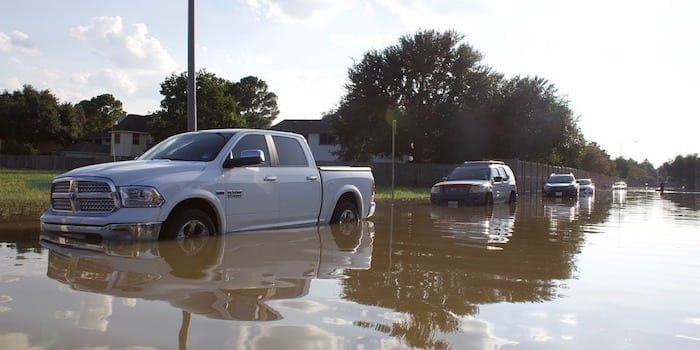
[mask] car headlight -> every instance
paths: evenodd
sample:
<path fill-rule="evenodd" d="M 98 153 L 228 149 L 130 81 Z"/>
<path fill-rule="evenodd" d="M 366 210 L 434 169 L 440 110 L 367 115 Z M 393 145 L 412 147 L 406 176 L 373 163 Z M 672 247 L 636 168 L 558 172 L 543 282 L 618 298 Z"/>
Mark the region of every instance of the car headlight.
<path fill-rule="evenodd" d="M 441 192 L 440 187 L 438 186 L 433 186 L 431 189 L 431 194 L 436 194 Z"/>
<path fill-rule="evenodd" d="M 470 192 L 474 193 L 478 193 L 489 192 L 491 189 L 489 185 L 485 185 L 484 184 L 477 186 L 473 186 L 470 188 Z"/>
<path fill-rule="evenodd" d="M 120 187 L 119 191 L 121 199 L 121 207 L 132 208 L 159 207 L 164 201 L 164 199 L 160 193 L 153 187 L 141 186 L 127 186 L 125 187 Z"/>

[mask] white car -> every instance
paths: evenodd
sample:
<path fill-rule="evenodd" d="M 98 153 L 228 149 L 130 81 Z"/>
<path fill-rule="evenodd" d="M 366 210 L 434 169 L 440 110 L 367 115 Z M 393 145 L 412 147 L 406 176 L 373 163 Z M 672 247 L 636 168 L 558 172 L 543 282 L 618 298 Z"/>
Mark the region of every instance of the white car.
<path fill-rule="evenodd" d="M 501 161 L 467 161 L 454 169 L 446 178 L 432 186 L 430 196 L 431 204 L 452 206 L 469 205 L 490 205 L 496 203 L 515 203 L 517 199 L 517 189 L 515 176 L 510 167 Z"/>
<path fill-rule="evenodd" d="M 579 185 L 579 194 L 582 195 L 594 195 L 595 193 L 595 186 L 592 181 L 591 179 L 586 178 L 584 179 L 577 179 L 577 181 Z"/>

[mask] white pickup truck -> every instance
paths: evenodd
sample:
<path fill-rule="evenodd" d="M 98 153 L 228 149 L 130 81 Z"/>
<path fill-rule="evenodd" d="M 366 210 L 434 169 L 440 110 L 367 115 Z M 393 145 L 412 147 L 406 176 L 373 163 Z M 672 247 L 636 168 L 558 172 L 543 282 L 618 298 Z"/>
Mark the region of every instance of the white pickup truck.
<path fill-rule="evenodd" d="M 83 239 L 140 240 L 177 239 L 202 235 L 214 235 L 229 232 L 335 223 L 353 223 L 373 215 L 375 208 L 374 198 L 375 182 L 370 168 L 345 166 L 317 167 L 307 142 L 301 135 L 279 131 L 248 129 L 216 129 L 178 134 L 160 142 L 135 160 L 91 165 L 71 170 L 54 178 L 51 188 L 50 206 L 40 217 L 42 231 L 56 233 L 66 237 Z"/>

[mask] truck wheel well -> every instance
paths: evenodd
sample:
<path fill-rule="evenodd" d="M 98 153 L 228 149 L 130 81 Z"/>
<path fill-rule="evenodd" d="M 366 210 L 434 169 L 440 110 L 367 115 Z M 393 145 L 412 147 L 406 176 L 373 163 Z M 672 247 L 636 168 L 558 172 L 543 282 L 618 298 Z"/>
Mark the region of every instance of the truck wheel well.
<path fill-rule="evenodd" d="M 168 216 L 167 221 L 172 219 L 176 213 L 184 209 L 192 208 L 196 208 L 201 210 L 205 212 L 212 220 L 215 226 L 217 234 L 221 234 L 222 232 L 220 225 L 220 221 L 216 211 L 211 204 L 207 201 L 203 199 L 192 198 L 183 201 L 177 204 L 173 209 Z"/>
<path fill-rule="evenodd" d="M 358 209 L 358 210 L 361 209 L 361 205 L 358 201 L 357 197 L 351 192 L 346 192 L 339 198 L 336 204 L 341 203 L 345 201 L 348 201 L 354 203 Z"/>

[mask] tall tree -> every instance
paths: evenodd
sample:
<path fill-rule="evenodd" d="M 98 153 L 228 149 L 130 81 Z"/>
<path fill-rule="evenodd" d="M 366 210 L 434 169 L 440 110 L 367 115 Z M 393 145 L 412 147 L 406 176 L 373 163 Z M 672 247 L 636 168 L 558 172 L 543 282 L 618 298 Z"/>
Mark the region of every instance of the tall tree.
<path fill-rule="evenodd" d="M 76 105 L 77 108 L 82 109 L 85 117 L 84 133 L 89 133 L 95 131 L 100 131 L 112 126 L 124 112 L 122 108 L 122 102 L 118 100 L 111 94 L 104 94 L 94 97 L 89 100 L 83 100 Z"/>
<path fill-rule="evenodd" d="M 198 129 L 247 127 L 246 121 L 238 112 L 238 106 L 233 96 L 228 93 L 227 88 L 230 83 L 214 74 L 203 70 L 197 73 L 196 81 Z M 155 113 L 149 126 L 150 132 L 156 140 L 161 140 L 171 135 L 182 132 L 187 131 L 187 98 L 186 94 L 187 74 L 184 72 L 179 75 L 171 74 L 161 85 L 161 93 L 164 97 L 161 103 L 161 109 Z"/>
<path fill-rule="evenodd" d="M 477 113 L 497 80 L 497 76 L 491 73 L 490 69 L 479 64 L 481 54 L 463 41 L 463 36 L 453 31 L 441 32 L 426 30 L 399 39 L 399 44 L 387 48 L 382 51 L 371 51 L 365 54 L 362 61 L 348 71 L 349 82 L 346 86 L 347 93 L 342 99 L 337 110 L 329 114 L 336 136 L 341 146 L 339 157 L 348 160 L 367 159 L 374 154 L 391 154 L 391 120 L 397 120 L 397 154 L 413 153 L 414 159 L 419 162 L 436 161 L 449 161 L 456 141 L 460 138 L 456 127 L 461 116 Z"/>
<path fill-rule="evenodd" d="M 254 76 L 248 76 L 243 78 L 238 83 L 229 83 L 228 88 L 229 94 L 232 95 L 238 104 L 239 112 L 246 121 L 248 127 L 253 128 L 265 129 L 269 128 L 272 122 L 279 114 L 279 110 L 277 104 L 277 96 L 272 92 L 268 91 L 268 86 L 266 82 Z"/>

